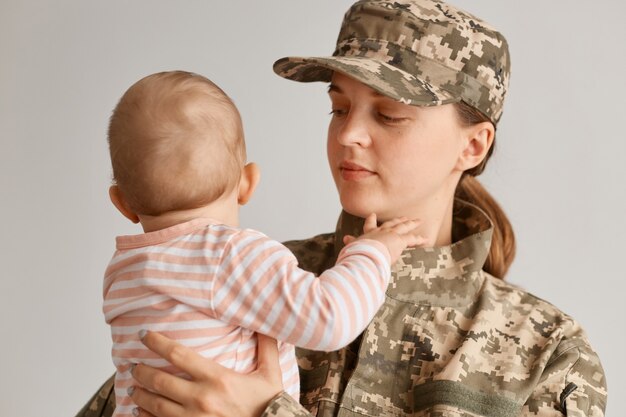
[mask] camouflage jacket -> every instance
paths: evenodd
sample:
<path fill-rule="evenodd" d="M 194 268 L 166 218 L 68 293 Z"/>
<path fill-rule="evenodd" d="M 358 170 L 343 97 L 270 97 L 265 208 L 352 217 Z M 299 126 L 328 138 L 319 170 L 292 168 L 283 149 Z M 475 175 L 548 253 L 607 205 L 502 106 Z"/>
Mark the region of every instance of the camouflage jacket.
<path fill-rule="evenodd" d="M 606 383 L 603 369 L 584 332 L 574 320 L 550 304 L 512 285 L 491 276 L 482 270 L 490 246 L 491 224 L 481 210 L 460 202 L 455 209 L 454 244 L 445 247 L 407 249 L 394 267 L 385 302 L 363 334 L 348 347 L 332 352 L 298 351 L 301 380 L 300 404 L 284 393 L 272 400 L 262 417 L 320 417 L 403 416 L 423 417 L 588 416 L 603 417 L 606 401 Z M 336 233 L 287 243 L 304 268 L 318 273 L 332 265 L 340 249 L 343 235 L 360 233 L 363 220 L 342 213 Z M 111 377 L 77 415 L 82 417 L 111 416 L 114 406 Z"/>

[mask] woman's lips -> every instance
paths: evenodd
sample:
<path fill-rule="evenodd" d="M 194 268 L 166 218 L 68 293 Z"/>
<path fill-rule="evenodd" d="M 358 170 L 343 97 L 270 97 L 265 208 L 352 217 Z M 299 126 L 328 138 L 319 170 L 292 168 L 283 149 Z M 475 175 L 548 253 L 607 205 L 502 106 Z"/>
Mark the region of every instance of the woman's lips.
<path fill-rule="evenodd" d="M 369 177 L 375 175 L 375 172 L 371 171 L 366 168 L 355 163 L 346 161 L 346 162 L 341 163 L 340 168 L 341 177 L 347 181 L 356 181 L 364 179 Z"/>

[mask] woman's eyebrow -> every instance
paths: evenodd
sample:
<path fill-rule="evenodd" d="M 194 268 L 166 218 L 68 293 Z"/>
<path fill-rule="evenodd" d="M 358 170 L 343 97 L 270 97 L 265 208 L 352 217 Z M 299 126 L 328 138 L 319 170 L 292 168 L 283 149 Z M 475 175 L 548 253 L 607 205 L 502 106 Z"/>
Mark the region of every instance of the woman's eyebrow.
<path fill-rule="evenodd" d="M 329 93 L 333 92 L 339 94 L 344 94 L 344 92 L 338 85 L 330 83 L 328 86 L 327 92 Z M 380 97 L 387 98 L 386 96 L 381 93 L 377 91 L 372 89 L 370 93 L 370 95 L 377 97 Z"/>
<path fill-rule="evenodd" d="M 328 93 L 334 92 L 339 94 L 343 93 L 343 92 L 340 87 L 335 84 L 332 84 L 332 83 L 328 85 Z"/>

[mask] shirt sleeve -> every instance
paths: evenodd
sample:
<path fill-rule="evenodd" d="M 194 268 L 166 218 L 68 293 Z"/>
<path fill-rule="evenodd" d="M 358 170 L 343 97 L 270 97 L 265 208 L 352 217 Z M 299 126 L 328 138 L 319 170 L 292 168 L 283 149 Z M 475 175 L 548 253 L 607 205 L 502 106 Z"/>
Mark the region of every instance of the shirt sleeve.
<path fill-rule="evenodd" d="M 386 247 L 377 241 L 362 239 L 351 243 L 342 249 L 335 266 L 323 272 L 319 277 L 298 267 L 297 259 L 285 246 L 257 232 L 243 231 L 231 238 L 227 245 L 220 263 L 219 273 L 214 283 L 211 295 L 211 307 L 216 318 L 228 323 L 268 335 L 284 342 L 309 349 L 330 351 L 341 348 L 358 336 L 371 320 L 384 300 L 384 295 L 390 276 L 390 256 Z"/>
<path fill-rule="evenodd" d="M 567 340 L 559 347 L 546 367 L 538 383 L 523 408 L 521 416 L 526 417 L 537 416 L 542 417 L 555 416 L 555 410 L 561 411 L 558 415 L 564 415 L 570 417 L 604 417 L 607 395 L 605 375 L 598 356 L 584 339 Z"/>

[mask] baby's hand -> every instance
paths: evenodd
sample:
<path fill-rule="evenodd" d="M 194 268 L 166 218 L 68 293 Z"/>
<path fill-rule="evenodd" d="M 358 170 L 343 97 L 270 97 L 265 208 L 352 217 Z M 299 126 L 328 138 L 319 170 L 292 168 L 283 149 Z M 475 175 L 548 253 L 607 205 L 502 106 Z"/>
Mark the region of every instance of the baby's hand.
<path fill-rule="evenodd" d="M 377 226 L 376 215 L 373 213 L 366 218 L 364 226 L 364 234 L 356 238 L 353 236 L 344 236 L 344 242 L 346 244 L 358 239 L 372 239 L 380 242 L 387 247 L 390 253 L 392 264 L 396 262 L 405 248 L 419 245 L 425 243 L 426 239 L 418 234 L 417 229 L 420 223 L 418 220 L 410 220 L 404 217 L 393 219 L 385 222 L 381 225 Z"/>

